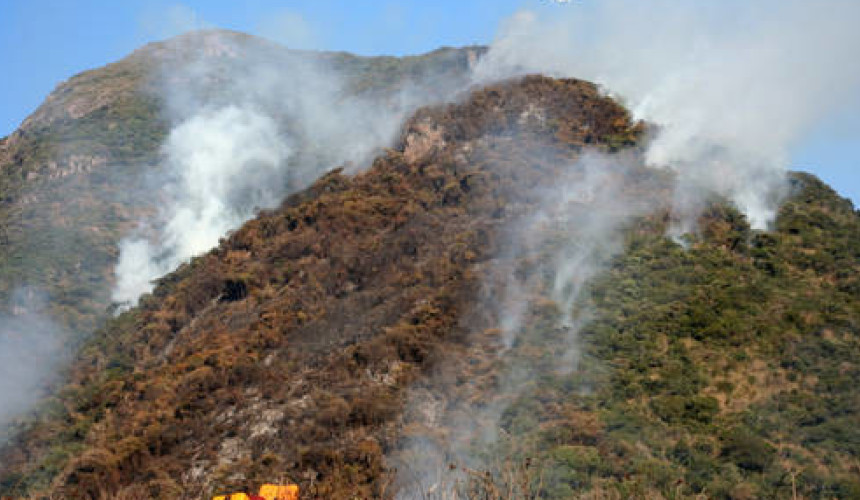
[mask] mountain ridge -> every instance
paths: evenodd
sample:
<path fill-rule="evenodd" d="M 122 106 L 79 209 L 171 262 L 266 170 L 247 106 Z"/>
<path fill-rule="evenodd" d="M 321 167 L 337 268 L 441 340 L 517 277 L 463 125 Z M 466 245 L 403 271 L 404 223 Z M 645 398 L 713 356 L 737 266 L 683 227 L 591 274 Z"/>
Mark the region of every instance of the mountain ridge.
<path fill-rule="evenodd" d="M 18 497 L 109 498 L 201 498 L 287 476 L 315 498 L 436 498 L 452 488 L 467 496 L 559 498 L 784 498 L 793 495 L 846 498 L 860 494 L 858 393 L 852 383 L 860 373 L 860 217 L 852 204 L 811 175 L 793 172 L 789 191 L 771 231 L 752 231 L 744 215 L 724 199 L 713 195 L 698 220 L 700 230 L 679 243 L 667 237 L 674 175 L 645 166 L 641 155 L 649 130 L 592 83 L 533 75 L 475 89 L 457 102 L 423 107 L 408 116 L 393 146 L 377 155 L 364 170 L 330 164 L 323 176 L 225 236 L 217 247 L 162 277 L 136 307 L 107 322 L 81 345 L 55 394 L 32 417 L 16 423 L 14 438 L 0 450 L 0 494 Z M 355 91 L 373 94 L 402 80 L 382 78 L 367 88 L 358 70 Z M 593 270 L 571 273 L 562 265 L 572 247 Z M 90 305 L 92 317 L 103 317 L 104 294 Z M 457 52 L 455 68 L 469 69 L 469 52 Z M 106 273 L 116 255 L 109 253 L 95 268 Z M 575 293 L 557 282 L 560 275 L 583 289 Z M 75 272 L 76 262 L 52 261 L 48 264 Z M 64 307 L 82 308 L 77 296 L 66 297 Z M 473 428 L 494 430 L 490 439 Z"/>
<path fill-rule="evenodd" d="M 166 41 L 149 44 L 120 61 L 98 69 L 85 71 L 58 85 L 41 106 L 25 120 L 20 128 L 2 140 L 0 155 L 0 310 L 7 309 L 14 291 L 20 287 L 41 287 L 50 297 L 68 294 L 76 289 L 81 306 L 59 312 L 52 301 L 48 305 L 78 332 L 91 331 L 110 300 L 111 266 L 118 253 L 117 242 L 143 219 L 151 217 L 160 201 L 149 198 L 152 171 L 165 160 L 161 148 L 172 125 L 184 118 L 169 110 L 165 89 L 179 84 L 168 79 L 182 76 L 176 70 L 199 57 L 207 44 L 236 45 L 258 58 L 277 57 L 288 62 L 320 59 L 344 77 L 346 93 L 376 92 L 381 100 L 388 90 L 414 81 L 417 86 L 428 71 L 455 77 L 467 70 L 473 49 L 454 49 L 410 58 L 402 65 L 399 59 L 358 57 L 340 53 L 294 52 L 262 39 L 223 30 L 193 33 Z M 67 206 L 63 222 L 56 215 L 58 200 Z M 72 257 L 89 254 L 93 262 L 69 262 Z M 69 269 L 81 269 L 81 277 L 70 273 Z M 264 56 L 256 53 L 264 47 Z"/>

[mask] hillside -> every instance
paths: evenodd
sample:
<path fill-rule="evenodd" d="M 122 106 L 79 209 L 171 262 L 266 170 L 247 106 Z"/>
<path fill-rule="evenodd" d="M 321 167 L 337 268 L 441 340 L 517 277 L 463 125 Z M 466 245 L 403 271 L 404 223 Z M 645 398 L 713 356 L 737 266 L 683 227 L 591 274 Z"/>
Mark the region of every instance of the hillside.
<path fill-rule="evenodd" d="M 5 495 L 74 498 L 197 498 L 285 477 L 298 483 L 310 498 L 435 498 L 450 488 L 479 498 L 791 498 L 851 498 L 859 495 L 860 397 L 853 384 L 860 372 L 860 218 L 851 205 L 811 175 L 797 174 L 772 232 L 751 231 L 743 215 L 716 196 L 700 219 L 701 232 L 680 245 L 666 238 L 673 176 L 642 166 L 639 147 L 646 128 L 588 82 L 532 77 L 475 90 L 462 103 L 422 108 L 405 123 L 398 143 L 357 175 L 337 168 L 227 236 L 218 247 L 165 277 L 139 305 L 107 323 L 86 343 L 71 365 L 67 383 L 19 433 L 0 455 L 0 492 Z"/>
<path fill-rule="evenodd" d="M 104 316 L 114 282 L 113 269 L 119 250 L 119 241 L 144 221 L 154 220 L 164 199 L 153 195 L 166 159 L 162 146 L 172 127 L 201 109 L 219 104 L 242 77 L 276 69 L 310 79 L 320 73 L 340 82 L 330 90 L 332 99 L 346 101 L 357 96 L 396 117 L 412 108 L 396 109 L 396 96 L 406 88 L 431 100 L 448 98 L 451 86 L 463 85 L 470 65 L 483 49 L 441 49 L 425 55 L 406 57 L 360 57 L 345 53 L 297 52 L 245 34 L 221 30 L 200 31 L 142 47 L 121 61 L 77 75 L 58 85 L 41 106 L 10 136 L 0 139 L 0 314 L 11 311 L 14 294 L 22 288 L 37 289 L 49 297 L 47 311 L 77 337 L 90 333 Z M 305 161 L 314 175 L 297 180 L 302 188 L 340 159 L 322 157 Z M 293 109 L 277 110 L 275 118 L 286 127 L 298 117 Z M 278 75 L 269 76 L 273 84 L 280 83 Z M 195 99 L 186 98 L 185 93 L 194 93 Z M 284 194 L 296 188 L 284 186 Z M 449 85 L 439 85 L 443 78 Z"/>

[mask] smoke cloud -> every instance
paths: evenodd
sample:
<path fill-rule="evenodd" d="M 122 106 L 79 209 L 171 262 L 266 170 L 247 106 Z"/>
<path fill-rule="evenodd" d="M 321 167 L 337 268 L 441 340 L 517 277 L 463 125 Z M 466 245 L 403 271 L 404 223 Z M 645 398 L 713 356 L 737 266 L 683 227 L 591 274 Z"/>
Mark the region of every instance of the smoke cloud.
<path fill-rule="evenodd" d="M 466 82 L 405 81 L 398 87 L 382 92 L 359 92 L 353 87 L 357 60 L 339 62 L 341 67 L 335 68 L 336 56 L 293 51 L 264 40 L 225 31 L 192 32 L 164 43 L 160 88 L 167 104 L 165 112 L 175 124 L 163 149 L 164 163 L 151 181 L 158 195 L 165 197 L 160 214 L 156 219 L 140 221 L 140 230 L 122 241 L 112 300 L 129 305 L 152 288 L 151 281 L 173 269 L 182 262 L 217 245 L 218 239 L 254 215 L 257 209 L 273 208 L 284 196 L 309 185 L 327 170 L 344 165 L 351 173 L 365 166 L 377 151 L 393 142 L 403 120 L 416 107 L 456 93 Z"/>
<path fill-rule="evenodd" d="M 304 17 L 294 12 L 286 10 L 275 13 L 262 21 L 256 31 L 262 36 L 292 49 L 301 50 L 307 50 L 318 48 L 321 44 L 314 29 Z"/>
<path fill-rule="evenodd" d="M 399 499 L 425 498 L 428 492 L 435 492 L 433 498 L 454 498 L 466 479 L 459 471 L 471 469 L 501 476 L 497 451 L 508 435 L 502 422 L 505 411 L 521 396 L 535 390 L 539 379 L 566 375 L 577 369 L 580 356 L 579 332 L 589 319 L 587 285 L 623 248 L 624 229 L 635 217 L 652 211 L 659 203 L 657 190 L 638 190 L 630 182 L 630 172 L 639 167 L 632 159 L 587 153 L 575 164 L 568 167 L 552 188 L 543 188 L 532 198 L 541 201 L 534 211 L 508 224 L 507 249 L 493 264 L 478 308 L 494 308 L 500 346 L 495 352 L 500 374 L 491 390 L 480 388 L 476 394 L 458 395 L 453 386 L 438 388 L 417 387 L 411 391 L 406 425 L 415 435 L 394 460 L 398 467 Z M 536 366 L 526 353 L 538 346 L 553 353 Z M 476 351 L 493 352 L 480 344 L 482 332 L 475 332 L 470 344 Z M 441 366 L 439 373 L 459 373 L 457 367 Z M 449 471 L 448 463 L 457 466 Z"/>
<path fill-rule="evenodd" d="M 64 336 L 59 327 L 45 316 L 42 312 L 44 301 L 34 290 L 27 288 L 20 288 L 13 293 L 9 314 L 0 315 L 0 438 L 10 422 L 27 412 L 39 399 L 45 395 L 55 367 L 61 359 Z"/>
<path fill-rule="evenodd" d="M 140 20 L 140 29 L 146 35 L 161 39 L 179 35 L 194 30 L 204 29 L 212 26 L 204 22 L 192 8 L 182 4 L 173 4 L 163 8 L 152 8 L 145 11 Z"/>
<path fill-rule="evenodd" d="M 475 73 L 479 82 L 532 72 L 594 80 L 625 101 L 636 116 L 660 127 L 646 154 L 650 165 L 671 168 L 679 174 L 675 204 L 676 234 L 692 230 L 705 192 L 715 192 L 731 199 L 745 212 L 754 228 L 765 228 L 775 215 L 793 149 L 823 118 L 860 100 L 860 67 L 855 52 L 860 40 L 854 21 L 860 17 L 860 3 L 837 0 L 817 2 L 767 0 L 760 2 L 706 2 L 610 0 L 555 6 L 549 13 L 520 12 L 506 22 Z"/>
<path fill-rule="evenodd" d="M 132 301 L 149 288 L 151 280 L 169 272 L 189 257 L 207 251 L 228 231 L 253 215 L 255 208 L 272 206 L 278 201 L 282 182 L 280 168 L 291 150 L 278 135 L 277 124 L 270 118 L 248 109 L 228 106 L 218 109 L 205 109 L 172 130 L 164 148 L 168 161 L 168 169 L 177 176 L 170 185 L 172 204 L 164 214 L 166 222 L 156 243 L 138 238 L 126 239 L 121 244 L 121 252 L 116 271 L 118 281 L 112 298 L 118 302 Z"/>
<path fill-rule="evenodd" d="M 860 99 L 860 68 L 853 53 L 860 42 L 853 20 L 860 17 L 860 4 L 845 2 L 705 2 L 609 0 L 548 7 L 539 12 L 522 11 L 505 22 L 486 56 L 479 61 L 473 77 L 479 84 L 531 73 L 593 80 L 628 106 L 636 117 L 656 126 L 641 160 L 651 168 L 669 168 L 676 174 L 670 237 L 696 231 L 696 220 L 711 193 L 727 197 L 746 213 L 753 227 L 764 230 L 773 219 L 784 191 L 791 150 L 823 119 Z M 400 498 L 454 497 L 471 469 L 500 480 L 506 473 L 498 468 L 513 428 L 505 428 L 505 414 L 519 398 L 578 367 L 580 328 L 590 320 L 586 285 L 623 249 L 623 229 L 635 218 L 663 205 L 658 189 L 628 189 L 626 172 L 639 167 L 621 158 L 586 155 L 554 187 L 535 197 L 542 201 L 532 214 L 510 224 L 510 243 L 491 268 L 479 307 L 496 307 L 497 345 L 483 339 L 481 331 L 473 333 L 468 348 L 492 356 L 500 374 L 494 382 L 464 395 L 452 380 L 463 376 L 463 366 L 441 366 L 436 381 L 412 389 L 405 421 L 408 438 L 403 450 L 391 460 L 399 467 Z M 527 353 L 535 346 L 555 354 L 536 363 Z"/>

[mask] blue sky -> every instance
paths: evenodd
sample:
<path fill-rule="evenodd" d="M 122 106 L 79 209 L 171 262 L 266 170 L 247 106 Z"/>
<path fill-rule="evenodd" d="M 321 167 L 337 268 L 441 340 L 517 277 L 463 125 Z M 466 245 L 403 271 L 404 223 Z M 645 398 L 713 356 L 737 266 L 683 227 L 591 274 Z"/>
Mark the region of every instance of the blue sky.
<path fill-rule="evenodd" d="M 443 45 L 455 46 L 490 43 L 500 22 L 520 9 L 562 9 L 576 6 L 554 4 L 549 0 L 402 0 L 398 1 L 310 0 L 185 1 L 180 4 L 174 1 L 121 0 L 116 2 L 88 0 L 0 0 L 0 42 L 4 71 L 0 96 L 0 136 L 11 133 L 39 104 L 58 83 L 79 72 L 120 59 L 142 44 L 167 37 L 193 26 L 210 25 L 264 35 L 294 47 L 349 51 L 361 54 L 390 54 L 397 55 L 426 52 Z M 847 114 L 823 123 L 793 154 L 793 168 L 815 172 L 860 206 L 860 138 L 855 132 L 860 131 L 860 118 Z"/>

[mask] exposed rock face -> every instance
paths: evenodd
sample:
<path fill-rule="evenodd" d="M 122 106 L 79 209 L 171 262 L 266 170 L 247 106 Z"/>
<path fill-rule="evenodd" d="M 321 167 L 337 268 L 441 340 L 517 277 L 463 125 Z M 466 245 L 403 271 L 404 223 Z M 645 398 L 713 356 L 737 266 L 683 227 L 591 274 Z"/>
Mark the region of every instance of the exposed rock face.
<path fill-rule="evenodd" d="M 57 180 L 72 175 L 89 173 L 98 168 L 103 167 L 107 164 L 107 159 L 102 156 L 71 155 L 71 156 L 61 159 L 59 163 L 56 161 L 50 161 L 44 166 L 43 171 L 32 171 L 27 174 L 27 181 L 34 181 L 42 177 L 48 180 Z"/>
<path fill-rule="evenodd" d="M 422 159 L 430 159 L 433 153 L 440 151 L 444 148 L 445 143 L 441 129 L 437 127 L 429 120 L 425 120 L 419 123 L 413 123 L 407 131 L 404 141 L 405 142 L 403 154 L 406 161 L 410 163 L 415 163 Z"/>

